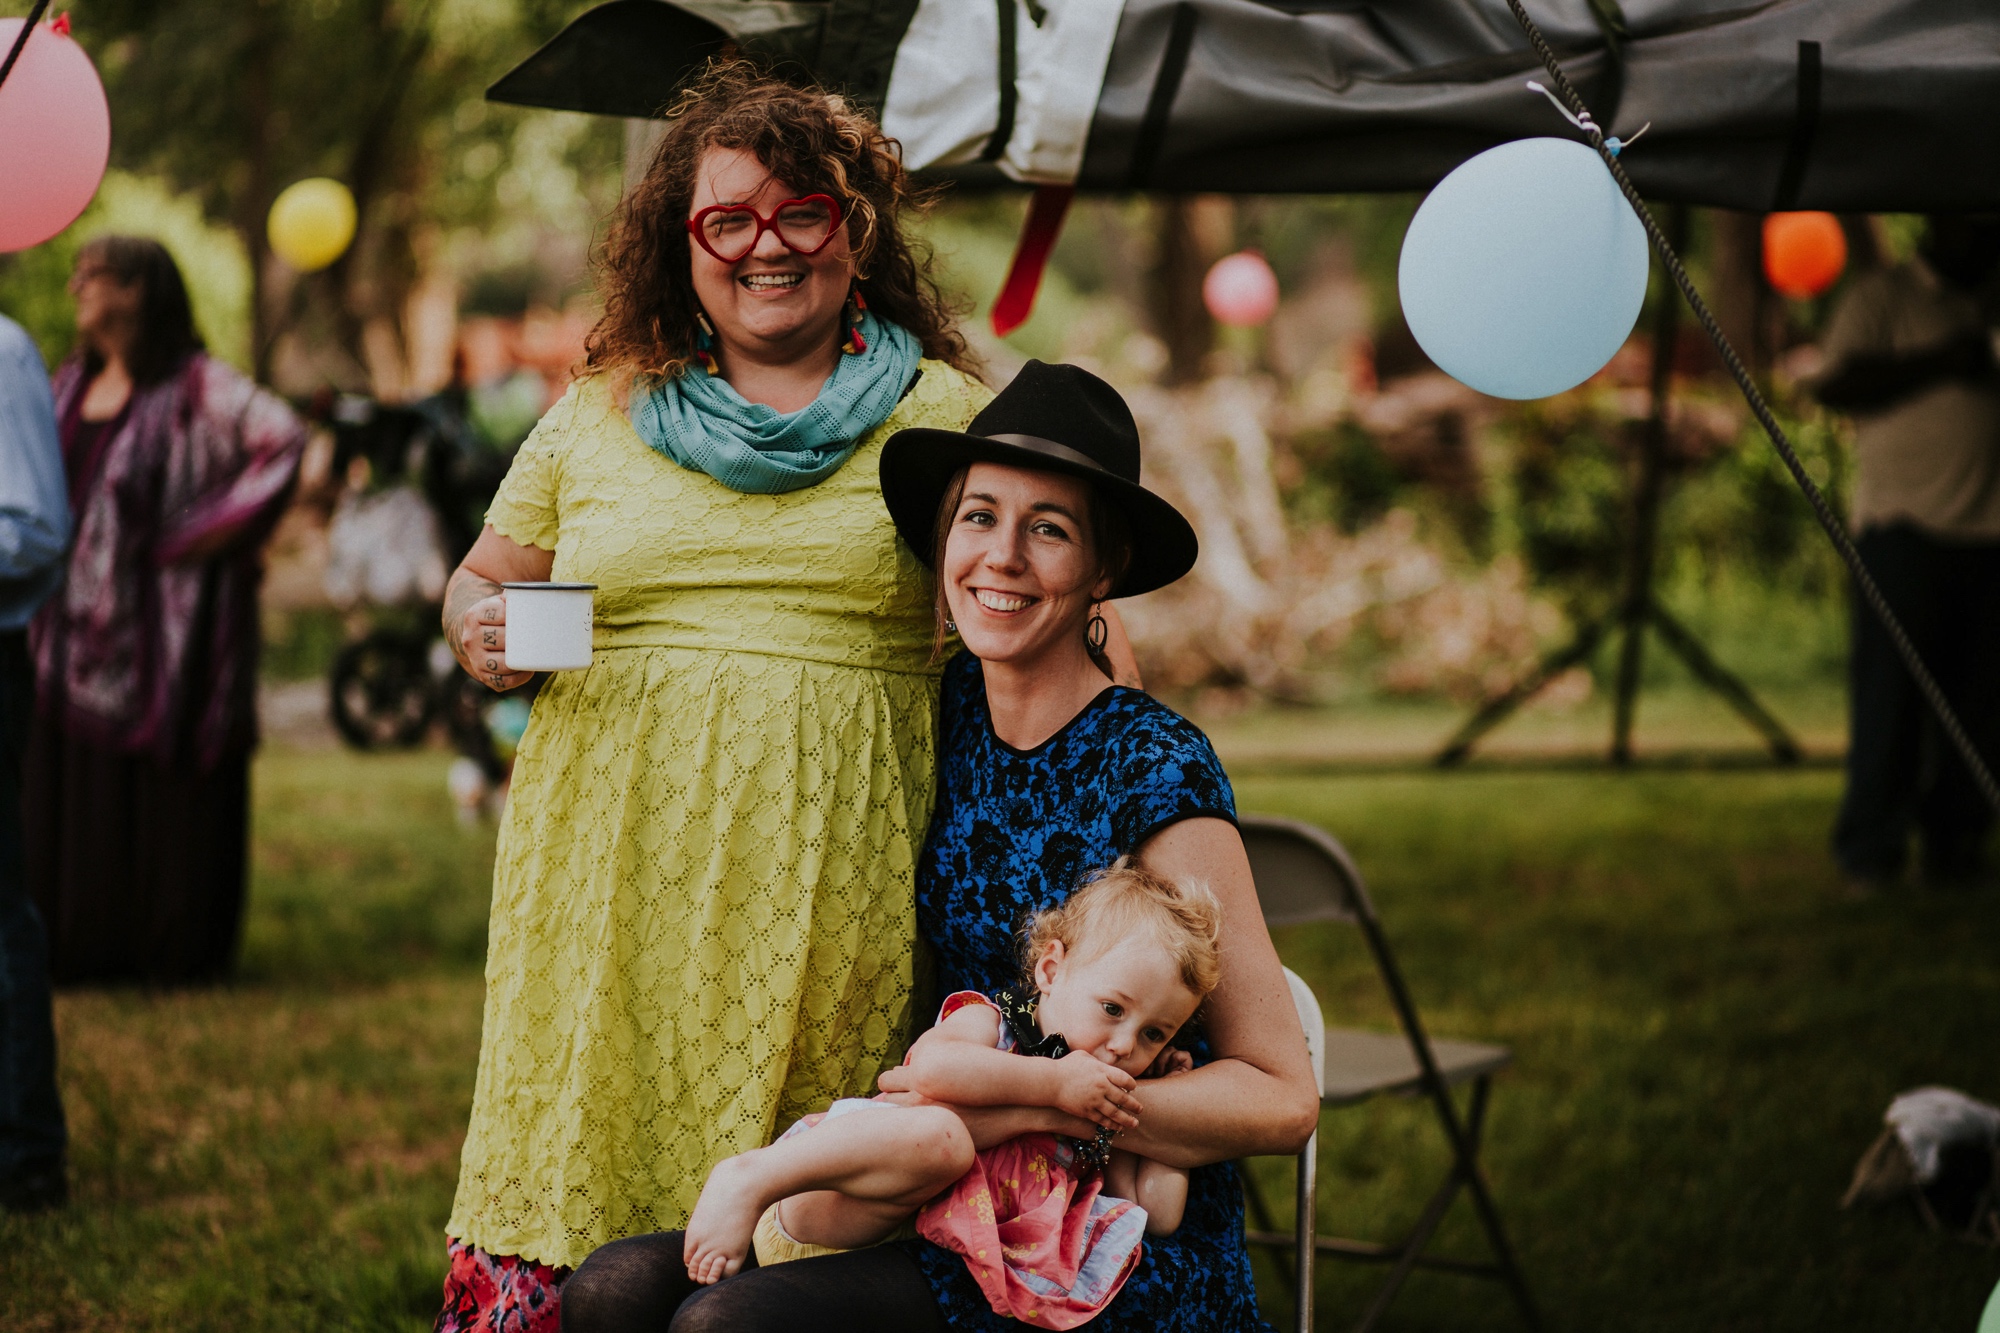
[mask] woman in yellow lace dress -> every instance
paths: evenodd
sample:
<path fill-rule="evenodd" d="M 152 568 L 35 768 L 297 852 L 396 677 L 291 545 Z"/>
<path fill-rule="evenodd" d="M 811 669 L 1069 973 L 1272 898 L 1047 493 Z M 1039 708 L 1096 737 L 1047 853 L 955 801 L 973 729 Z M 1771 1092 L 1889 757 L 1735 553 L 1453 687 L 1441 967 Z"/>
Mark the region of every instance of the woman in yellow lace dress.
<path fill-rule="evenodd" d="M 598 584 L 593 665 L 548 678 L 521 746 L 494 875 L 482 1055 L 449 1234 L 453 1264 L 439 1329 L 554 1329 L 563 1273 L 607 1239 L 681 1226 L 713 1162 L 763 1144 L 793 1119 L 838 1097 L 864 1095 L 901 1052 L 912 994 L 913 866 L 932 809 L 937 678 L 928 576 L 892 527 L 877 483 L 881 442 L 906 426 L 960 429 L 991 396 L 968 372 L 965 346 L 898 228 L 908 188 L 890 142 L 839 100 L 723 68 L 687 96 L 607 250 L 605 316 L 592 335 L 587 370 L 525 443 L 446 599 L 446 631 L 467 670 L 499 689 L 527 679 L 506 669 L 503 582 L 555 580 Z"/>

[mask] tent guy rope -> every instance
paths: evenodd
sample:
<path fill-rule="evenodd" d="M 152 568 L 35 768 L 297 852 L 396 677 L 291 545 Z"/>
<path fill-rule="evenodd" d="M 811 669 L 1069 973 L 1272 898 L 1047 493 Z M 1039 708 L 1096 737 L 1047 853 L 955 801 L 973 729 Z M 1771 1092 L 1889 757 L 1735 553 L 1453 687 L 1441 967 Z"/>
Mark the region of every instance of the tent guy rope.
<path fill-rule="evenodd" d="M 1750 407 L 1852 575 L 1862 597 L 1887 631 L 1898 653 L 1987 801 L 2000 812 L 2000 787 L 1863 562 L 1839 517 L 1810 476 L 1743 362 L 1713 316 L 1660 227 L 1621 166 L 1617 154 L 1566 77 L 1552 49 L 1520 0 L 1507 0 L 1510 8 L 1545 66 L 1569 116 L 1586 133 L 1641 222 L 1663 264 L 1712 341 Z"/>
<path fill-rule="evenodd" d="M 4 63 L 0 65 L 0 85 L 4 85 L 6 79 L 14 67 L 29 37 L 47 10 L 50 0 L 37 0 L 9 51 Z"/>

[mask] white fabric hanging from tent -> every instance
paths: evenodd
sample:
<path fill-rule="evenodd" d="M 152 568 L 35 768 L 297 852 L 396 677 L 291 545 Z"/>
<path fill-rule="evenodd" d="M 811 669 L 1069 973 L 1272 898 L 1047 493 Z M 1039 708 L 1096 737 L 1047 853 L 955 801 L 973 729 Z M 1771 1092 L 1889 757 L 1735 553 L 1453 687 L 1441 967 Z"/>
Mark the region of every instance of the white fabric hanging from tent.
<path fill-rule="evenodd" d="M 921 0 L 894 60 L 882 113 L 883 129 L 902 143 L 907 167 L 947 166 L 977 160 L 998 126 L 1000 118 L 998 5 L 978 0 Z M 1005 152 L 997 164 L 1009 177 L 1026 183 L 1063 184 L 1076 179 L 1123 8 L 1123 0 L 1045 0 L 1043 21 L 1037 26 L 1022 0 L 1011 0 L 1016 6 L 1016 114 Z"/>

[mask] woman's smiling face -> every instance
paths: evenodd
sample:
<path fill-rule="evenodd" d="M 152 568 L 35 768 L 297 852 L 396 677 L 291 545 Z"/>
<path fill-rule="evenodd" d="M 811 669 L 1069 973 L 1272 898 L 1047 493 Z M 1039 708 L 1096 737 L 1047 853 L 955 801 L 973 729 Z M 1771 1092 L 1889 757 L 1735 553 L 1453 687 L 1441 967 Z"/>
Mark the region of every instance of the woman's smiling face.
<path fill-rule="evenodd" d="M 782 358 L 789 350 L 805 355 L 824 339 L 839 337 L 839 315 L 853 279 L 852 253 L 845 221 L 825 247 L 809 257 L 787 249 L 773 229 L 763 230 L 749 254 L 730 264 L 717 259 L 690 238 L 693 290 L 727 349 L 740 350 L 761 360 Z M 798 191 L 776 177 L 751 151 L 713 146 L 703 156 L 695 180 L 689 217 L 715 204 L 745 205 L 768 217 L 779 203 L 798 197 Z"/>
<path fill-rule="evenodd" d="M 1036 660 L 1052 648 L 1071 646 L 1081 653 L 1083 629 L 1092 603 L 1108 593 L 1111 580 L 1103 571 L 1088 526 L 1091 491 L 1089 482 L 1064 474 L 979 462 L 971 465 L 946 538 L 941 573 L 953 621 L 968 650 L 985 662 L 1024 662 Z"/>

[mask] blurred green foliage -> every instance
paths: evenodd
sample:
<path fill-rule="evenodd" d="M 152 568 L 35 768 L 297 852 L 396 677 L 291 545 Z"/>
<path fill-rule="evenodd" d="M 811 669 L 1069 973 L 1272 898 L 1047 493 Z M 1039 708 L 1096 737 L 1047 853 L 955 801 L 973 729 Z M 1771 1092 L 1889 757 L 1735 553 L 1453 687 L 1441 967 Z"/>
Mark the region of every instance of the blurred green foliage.
<path fill-rule="evenodd" d="M 173 256 L 188 285 L 197 327 L 212 353 L 242 369 L 250 366 L 250 276 L 247 256 L 238 236 L 231 229 L 209 222 L 195 196 L 173 194 L 158 178 L 109 171 L 94 201 L 77 222 L 51 241 L 16 255 L 0 257 L 0 310 L 27 327 L 52 367 L 70 352 L 74 336 L 74 311 L 65 286 L 81 246 L 93 236 L 108 233 L 147 235 L 159 240 Z"/>
<path fill-rule="evenodd" d="M 330 606 L 278 610 L 266 609 L 262 619 L 263 642 L 259 673 L 267 679 L 292 681 L 324 677 L 349 636 L 344 614 Z"/>
<path fill-rule="evenodd" d="M 114 175 L 82 224 L 0 268 L 0 303 L 30 325 L 51 356 L 66 349 L 68 316 L 60 288 L 79 241 L 94 230 L 114 229 L 159 236 L 188 268 L 204 329 L 221 355 L 256 366 L 278 331 L 299 325 L 356 353 L 363 318 L 400 309 L 401 299 L 452 231 L 549 220 L 585 242 L 615 195 L 622 130 L 615 121 L 487 105 L 483 88 L 585 5 L 569 0 L 261 0 L 229 6 L 209 0 L 96 0 L 75 17 L 74 34 L 98 63 L 112 110 Z M 306 276 L 281 304 L 256 297 L 279 271 L 265 269 L 264 220 L 271 201 L 286 185 L 313 174 L 336 177 L 355 191 L 362 227 L 347 255 L 326 272 Z M 234 233 L 236 257 L 222 256 L 202 219 Z M 0 13 L 24 13 L 23 0 L 0 0 Z"/>
<path fill-rule="evenodd" d="M 1380 519 L 1395 503 L 1421 504 L 1416 486 L 1396 469 L 1373 436 L 1351 419 L 1343 419 L 1329 428 L 1302 432 L 1289 440 L 1290 452 L 1301 466 L 1300 480 L 1285 493 L 1285 503 L 1293 519 L 1305 525 L 1330 523 L 1349 536 Z"/>

